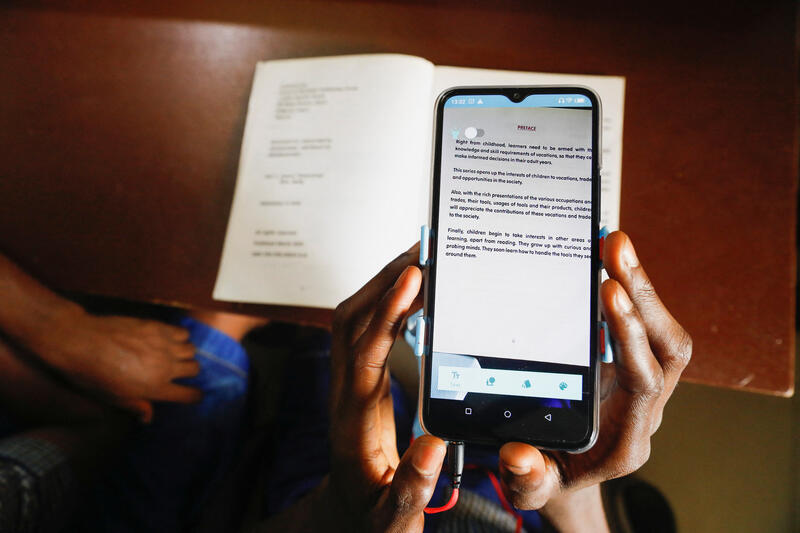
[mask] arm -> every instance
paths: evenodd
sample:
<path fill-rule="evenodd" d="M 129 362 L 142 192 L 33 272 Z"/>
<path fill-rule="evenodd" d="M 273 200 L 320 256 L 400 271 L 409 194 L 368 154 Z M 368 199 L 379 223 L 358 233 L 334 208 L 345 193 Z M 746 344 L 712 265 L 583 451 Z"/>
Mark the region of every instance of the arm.
<path fill-rule="evenodd" d="M 0 330 L 4 331 L 15 341 L 24 347 L 32 349 L 40 344 L 39 340 L 45 338 L 52 330 L 53 325 L 73 321 L 84 311 L 79 306 L 57 295 L 28 275 L 0 253 L 0 326 Z"/>
<path fill-rule="evenodd" d="M 137 412 L 145 422 L 152 416 L 152 400 L 190 402 L 199 400 L 201 394 L 197 390 L 172 383 L 173 379 L 195 376 L 199 371 L 199 365 L 193 360 L 194 349 L 188 342 L 188 333 L 182 329 L 157 322 L 123 317 L 99 317 L 88 314 L 79 306 L 55 294 L 24 272 L 5 257 L 0 254 L 0 329 L 14 342 L 74 383 L 98 394 L 119 406 Z"/>

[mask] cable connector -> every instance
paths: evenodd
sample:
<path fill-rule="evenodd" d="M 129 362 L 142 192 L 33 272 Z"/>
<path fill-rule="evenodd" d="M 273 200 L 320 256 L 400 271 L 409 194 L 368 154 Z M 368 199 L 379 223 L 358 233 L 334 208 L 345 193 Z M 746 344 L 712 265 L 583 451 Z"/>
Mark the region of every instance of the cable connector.
<path fill-rule="evenodd" d="M 427 514 L 434 514 L 450 510 L 457 503 L 464 465 L 464 443 L 460 441 L 450 441 L 447 447 L 447 463 L 446 461 L 447 470 L 451 480 L 452 493 L 447 503 L 440 507 L 426 507 L 423 511 Z"/>
<path fill-rule="evenodd" d="M 449 442 L 447 449 L 447 465 L 448 473 L 451 478 L 451 485 L 455 490 L 460 488 L 464 465 L 464 443 L 459 441 L 460 442 Z"/>

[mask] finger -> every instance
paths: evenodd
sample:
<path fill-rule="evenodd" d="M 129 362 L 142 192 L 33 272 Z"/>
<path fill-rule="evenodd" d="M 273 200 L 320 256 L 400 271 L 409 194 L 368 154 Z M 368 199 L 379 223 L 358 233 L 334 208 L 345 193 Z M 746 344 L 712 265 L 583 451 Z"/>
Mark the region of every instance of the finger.
<path fill-rule="evenodd" d="M 561 477 L 558 465 L 531 445 L 515 442 L 505 444 L 501 449 L 499 456 L 499 469 L 505 495 L 511 504 L 520 509 L 540 509 L 561 487 Z"/>
<path fill-rule="evenodd" d="M 388 355 L 409 308 L 419 291 L 421 280 L 421 271 L 417 268 L 409 265 L 397 279 L 393 287 L 386 292 L 379 304 L 369 325 L 354 347 L 349 381 L 351 385 L 351 398 L 359 404 L 364 405 L 376 400 L 375 394 L 376 388 L 382 383 Z"/>
<path fill-rule="evenodd" d="M 126 398 L 118 401 L 118 404 L 121 408 L 136 414 L 137 417 L 141 423 L 148 424 L 152 421 L 153 411 L 152 402 L 142 399 Z"/>
<path fill-rule="evenodd" d="M 389 489 L 381 495 L 377 508 L 378 530 L 396 532 L 421 531 L 424 520 L 423 510 L 428 504 L 435 488 L 446 452 L 446 445 L 441 439 L 428 435 L 424 435 L 415 440 L 402 458 L 395 472 Z"/>
<path fill-rule="evenodd" d="M 196 403 L 202 400 L 204 394 L 199 389 L 183 385 L 174 384 L 170 384 L 154 395 L 152 399 L 161 401 L 190 404 L 191 403 Z"/>
<path fill-rule="evenodd" d="M 177 362 L 176 362 L 174 366 L 173 379 L 196 377 L 200 372 L 201 368 L 199 362 L 195 360 L 182 360 Z"/>
<path fill-rule="evenodd" d="M 416 243 L 405 252 L 401 254 L 386 266 L 362 288 L 352 296 L 337 306 L 335 317 L 334 329 L 344 329 L 345 324 L 354 337 L 358 337 L 371 320 L 376 304 L 397 279 L 400 273 L 409 266 L 418 262 L 419 250 L 419 243 Z"/>
<path fill-rule="evenodd" d="M 604 263 L 609 276 L 619 282 L 633 301 L 643 321 L 653 351 L 664 370 L 666 390 L 670 394 L 691 357 L 692 345 L 691 338 L 666 308 L 656 292 L 648 276 L 639 261 L 631 241 L 625 233 L 617 231 L 607 237 L 604 249 Z"/>
<path fill-rule="evenodd" d="M 417 295 L 410 305 L 408 310 L 403 320 L 398 329 L 398 337 L 402 337 L 408 327 L 408 322 L 413 316 L 416 313 L 423 307 L 424 299 L 424 294 L 422 290 L 422 283 L 420 289 Z"/>
<path fill-rule="evenodd" d="M 173 345 L 171 352 L 176 359 L 183 360 L 189 360 L 195 357 L 196 350 L 195 346 L 189 343 L 182 343 Z"/>
<path fill-rule="evenodd" d="M 190 335 L 187 329 L 181 327 L 164 324 L 160 324 L 160 328 L 163 335 L 171 340 L 179 342 L 186 342 L 189 338 Z"/>
<path fill-rule="evenodd" d="M 631 394 L 657 398 L 661 394 L 664 384 L 664 376 L 661 367 L 651 351 L 646 329 L 638 311 L 622 286 L 616 280 L 608 279 L 601 285 L 601 301 L 604 314 L 612 336 L 615 340 L 615 365 L 617 384 L 623 389 Z"/>

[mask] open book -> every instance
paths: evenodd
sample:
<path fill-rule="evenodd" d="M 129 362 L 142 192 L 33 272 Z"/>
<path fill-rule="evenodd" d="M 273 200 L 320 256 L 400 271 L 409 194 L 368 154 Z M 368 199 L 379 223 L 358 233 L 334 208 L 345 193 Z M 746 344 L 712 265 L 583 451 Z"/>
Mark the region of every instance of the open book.
<path fill-rule="evenodd" d="M 296 306 L 332 308 L 357 290 L 384 265 L 419 239 L 419 226 L 427 221 L 430 190 L 434 99 L 447 87 L 471 85 L 586 85 L 600 94 L 603 114 L 602 223 L 614 229 L 618 226 L 624 81 L 621 77 L 547 74 L 436 66 L 420 57 L 390 54 L 376 54 L 269 61 L 257 64 L 250 100 L 240 159 L 238 178 L 219 270 L 213 297 L 220 300 Z"/>

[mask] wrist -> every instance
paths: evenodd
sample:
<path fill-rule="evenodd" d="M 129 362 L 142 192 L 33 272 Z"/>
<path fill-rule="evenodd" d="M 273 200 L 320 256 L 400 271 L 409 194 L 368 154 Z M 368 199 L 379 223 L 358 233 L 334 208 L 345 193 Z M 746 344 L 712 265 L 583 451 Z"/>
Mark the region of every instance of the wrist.
<path fill-rule="evenodd" d="M 327 475 L 317 487 L 305 496 L 277 515 L 271 517 L 254 529 L 252 533 L 315 533 L 319 531 L 344 531 L 348 529 L 339 521 L 341 512 L 337 506 L 335 491 L 331 490 L 329 477 Z"/>
<path fill-rule="evenodd" d="M 81 329 L 80 323 L 89 315 L 82 307 L 66 299 L 61 298 L 58 302 L 54 302 L 30 321 L 29 327 L 20 328 L 20 334 L 15 336 L 20 344 L 34 354 L 43 361 L 57 368 L 62 368 L 66 362 L 62 360 L 61 355 L 65 346 L 73 343 L 74 334 Z"/>
<path fill-rule="evenodd" d="M 33 352 L 39 356 L 44 355 L 40 347 L 52 344 L 53 338 L 62 331 L 60 324 L 70 317 L 83 312 L 80 307 L 47 288 L 29 275 L 0 253 L 0 294 L 4 303 L 0 308 L 0 328 L 3 334 L 23 348 Z"/>

